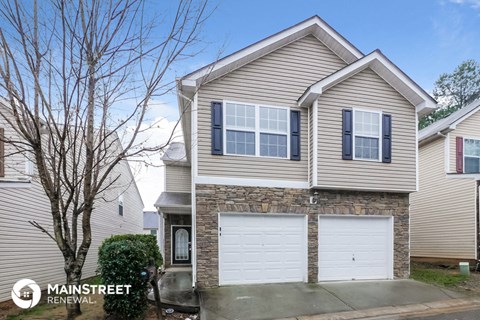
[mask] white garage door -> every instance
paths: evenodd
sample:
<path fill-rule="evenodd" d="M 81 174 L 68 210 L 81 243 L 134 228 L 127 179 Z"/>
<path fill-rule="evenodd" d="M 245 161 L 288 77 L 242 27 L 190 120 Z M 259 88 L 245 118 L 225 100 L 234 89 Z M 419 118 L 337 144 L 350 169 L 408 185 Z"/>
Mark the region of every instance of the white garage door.
<path fill-rule="evenodd" d="M 392 217 L 333 217 L 319 216 L 319 281 L 342 280 L 369 279 L 389 279 L 393 278 L 393 256 Z"/>
<path fill-rule="evenodd" d="M 307 264 L 306 247 L 307 243 L 306 228 L 306 216 L 278 215 L 221 214 L 219 224 L 219 285 L 292 282 L 307 281 Z"/>

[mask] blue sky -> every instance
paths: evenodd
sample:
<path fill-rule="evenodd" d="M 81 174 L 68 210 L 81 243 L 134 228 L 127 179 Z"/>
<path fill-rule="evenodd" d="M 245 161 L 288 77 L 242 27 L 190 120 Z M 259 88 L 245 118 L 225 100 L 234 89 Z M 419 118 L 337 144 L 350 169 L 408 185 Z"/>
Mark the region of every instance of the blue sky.
<path fill-rule="evenodd" d="M 402 1 L 368 0 L 351 1 L 347 0 L 243 0 L 211 0 L 210 6 L 218 6 L 204 27 L 202 37 L 204 51 L 189 60 L 182 60 L 172 71 L 175 76 L 182 76 L 215 60 L 220 53 L 225 56 L 308 18 L 317 14 L 365 54 L 376 49 L 380 50 L 424 89 L 431 92 L 437 79 L 441 73 L 450 72 L 465 59 L 474 59 L 480 62 L 480 0 L 406 0 Z M 159 111 L 171 121 L 178 116 L 176 112 L 176 97 L 174 93 L 161 99 L 170 106 Z M 174 7 L 174 3 L 168 3 L 170 9 Z M 154 6 L 156 1 L 151 2 Z"/>
<path fill-rule="evenodd" d="M 336 0 L 297 0 L 293 1 L 249 0 L 236 1 L 230 0 L 217 1 L 218 7 L 205 26 L 203 38 L 208 44 L 208 50 L 190 61 L 185 61 L 177 72 L 194 69 L 215 59 L 218 52 L 223 46 L 223 55 L 229 54 L 299 22 L 313 15 L 318 15 L 363 52 L 368 53 L 378 48 L 428 92 L 432 90 L 435 81 L 441 73 L 451 71 L 464 60 L 472 58 L 480 62 L 480 0 L 413 0 L 399 1 L 371 0 L 358 1 Z"/>

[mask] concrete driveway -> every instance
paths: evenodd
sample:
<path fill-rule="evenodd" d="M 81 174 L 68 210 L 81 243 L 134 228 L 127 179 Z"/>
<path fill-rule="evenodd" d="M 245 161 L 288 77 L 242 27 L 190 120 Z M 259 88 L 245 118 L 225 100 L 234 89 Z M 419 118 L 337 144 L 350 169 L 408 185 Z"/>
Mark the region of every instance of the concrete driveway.
<path fill-rule="evenodd" d="M 393 306 L 424 303 L 463 297 L 460 294 L 433 286 L 410 280 L 395 280 L 385 281 L 366 281 L 334 282 L 318 284 L 307 284 L 303 283 L 233 286 L 222 287 L 200 291 L 201 320 L 228 320 L 239 319 L 252 320 L 285 318 L 306 315 L 312 315 Z"/>

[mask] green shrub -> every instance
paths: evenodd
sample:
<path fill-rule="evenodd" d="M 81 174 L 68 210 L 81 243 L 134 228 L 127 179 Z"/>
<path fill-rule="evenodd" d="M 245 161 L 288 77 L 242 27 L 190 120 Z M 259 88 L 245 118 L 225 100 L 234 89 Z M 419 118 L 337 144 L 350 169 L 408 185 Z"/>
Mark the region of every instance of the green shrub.
<path fill-rule="evenodd" d="M 143 242 L 147 247 L 146 252 L 148 257 L 154 260 L 157 267 L 161 267 L 163 264 L 163 257 L 162 257 L 158 246 L 156 237 L 154 235 L 144 234 L 124 234 L 120 235 L 115 235 L 108 238 L 104 240 L 102 245 L 113 242 L 124 240 L 138 240 Z"/>
<path fill-rule="evenodd" d="M 129 294 L 117 295 L 110 295 L 106 294 L 104 298 L 104 310 L 107 315 L 116 319 L 137 319 L 143 317 L 147 309 L 147 281 L 140 276 L 142 270 L 149 265 L 151 259 L 161 264 L 162 258 L 160 253 L 154 236 L 150 235 L 119 235 L 105 239 L 99 249 L 99 267 L 101 282 L 106 285 L 131 285 Z"/>

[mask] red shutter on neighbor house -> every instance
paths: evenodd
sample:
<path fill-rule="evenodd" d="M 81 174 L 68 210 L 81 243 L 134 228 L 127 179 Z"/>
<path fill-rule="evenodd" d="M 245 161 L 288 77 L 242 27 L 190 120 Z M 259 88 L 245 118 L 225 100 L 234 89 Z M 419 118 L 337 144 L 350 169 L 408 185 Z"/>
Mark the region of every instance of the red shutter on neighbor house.
<path fill-rule="evenodd" d="M 463 165 L 463 137 L 456 137 L 456 172 L 459 173 L 463 173 L 464 170 Z"/>
<path fill-rule="evenodd" d="M 0 128 L 0 177 L 4 177 L 5 174 L 4 169 L 4 143 L 3 139 L 4 135 L 4 128 Z"/>

